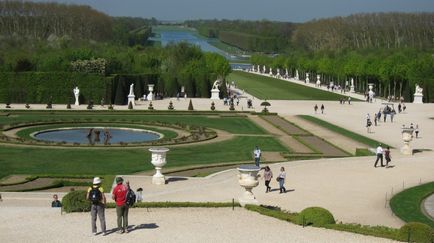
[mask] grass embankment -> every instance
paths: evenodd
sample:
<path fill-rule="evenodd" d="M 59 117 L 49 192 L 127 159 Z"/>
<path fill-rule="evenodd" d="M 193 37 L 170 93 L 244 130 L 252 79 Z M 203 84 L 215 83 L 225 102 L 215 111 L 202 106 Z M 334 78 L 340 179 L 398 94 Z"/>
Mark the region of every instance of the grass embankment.
<path fill-rule="evenodd" d="M 388 145 L 361 135 L 348 130 L 330 123 L 312 116 L 306 115 L 300 115 L 298 116 L 302 118 L 315 124 L 334 132 L 338 133 L 351 139 L 374 148 L 378 146 L 378 144 L 382 144 L 384 148 L 388 146 L 392 148 L 392 147 Z"/>
<path fill-rule="evenodd" d="M 346 98 L 346 96 L 313 88 L 307 87 L 303 85 L 290 82 L 270 77 L 239 71 L 233 71 L 227 78 L 226 80 L 235 81 L 239 89 L 243 89 L 250 94 L 261 99 L 284 100 L 338 100 L 341 98 Z"/>
<path fill-rule="evenodd" d="M 434 193 L 434 182 L 429 183 L 407 189 L 397 194 L 391 199 L 390 204 L 391 208 L 396 215 L 400 218 L 406 222 L 418 222 L 423 223 L 429 225 L 434 228 L 434 221 L 429 218 L 422 213 L 421 204 L 424 199 L 430 195 Z"/>

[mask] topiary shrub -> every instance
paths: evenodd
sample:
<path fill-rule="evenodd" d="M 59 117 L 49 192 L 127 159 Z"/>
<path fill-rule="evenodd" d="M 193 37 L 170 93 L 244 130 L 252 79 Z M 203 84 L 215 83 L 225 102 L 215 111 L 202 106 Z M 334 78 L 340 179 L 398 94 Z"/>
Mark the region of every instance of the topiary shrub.
<path fill-rule="evenodd" d="M 190 99 L 188 107 L 188 110 L 192 111 L 193 110 L 194 110 L 192 102 L 192 100 Z"/>
<path fill-rule="evenodd" d="M 416 222 L 409 222 L 400 228 L 398 235 L 399 240 L 410 242 L 430 243 L 434 241 L 434 229 L 432 228 L 428 225 L 422 223 Z"/>
<path fill-rule="evenodd" d="M 154 110 L 153 106 L 152 101 L 149 103 L 148 110 Z"/>
<path fill-rule="evenodd" d="M 113 110 L 114 108 L 112 104 L 110 103 L 109 107 L 108 105 L 108 110 Z"/>
<path fill-rule="evenodd" d="M 25 108 L 28 109 L 30 108 L 30 105 L 27 103 L 26 102 Z"/>
<path fill-rule="evenodd" d="M 214 111 L 215 109 L 215 103 L 213 101 L 211 104 L 211 110 Z"/>
<path fill-rule="evenodd" d="M 323 208 L 319 207 L 311 207 L 304 209 L 298 216 L 297 223 L 301 225 L 310 225 L 320 227 L 329 224 L 335 224 L 335 220 L 332 214 L 327 210 Z"/>
<path fill-rule="evenodd" d="M 73 212 L 86 212 L 90 211 L 91 203 L 90 201 L 86 199 L 86 194 L 87 192 L 82 190 L 78 190 L 76 191 L 72 191 L 65 195 L 62 199 L 62 203 L 63 211 L 68 212 L 66 213 Z"/>
<path fill-rule="evenodd" d="M 71 109 L 71 104 L 69 102 L 66 107 L 66 109 Z"/>
<path fill-rule="evenodd" d="M 173 110 L 174 108 L 173 103 L 171 100 L 169 103 L 168 110 Z"/>

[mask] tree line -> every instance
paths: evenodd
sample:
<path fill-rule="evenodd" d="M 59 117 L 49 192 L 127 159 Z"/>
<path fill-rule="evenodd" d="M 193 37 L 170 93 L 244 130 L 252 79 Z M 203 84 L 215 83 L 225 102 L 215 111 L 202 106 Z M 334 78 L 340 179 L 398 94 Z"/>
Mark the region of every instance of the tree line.
<path fill-rule="evenodd" d="M 310 80 L 316 83 L 316 74 L 320 75 L 323 84 L 328 84 L 332 82 L 344 88 L 349 80 L 354 79 L 356 91 L 363 93 L 367 92 L 369 83 L 374 84 L 374 90 L 378 96 L 398 98 L 402 96 L 407 102 L 413 100 L 413 96 L 415 89 L 415 83 L 423 88 L 425 102 L 434 102 L 434 59 L 431 53 L 427 52 L 422 52 L 413 48 L 404 48 L 400 49 L 379 49 L 346 51 L 338 53 L 330 51 L 325 52 L 294 51 L 285 55 L 280 55 L 276 57 L 272 57 L 265 55 L 253 55 L 250 61 L 254 64 L 273 68 L 275 73 L 278 67 L 284 75 L 283 70 L 287 69 L 293 77 L 297 69 L 301 79 L 305 79 L 306 73 L 310 73 Z"/>

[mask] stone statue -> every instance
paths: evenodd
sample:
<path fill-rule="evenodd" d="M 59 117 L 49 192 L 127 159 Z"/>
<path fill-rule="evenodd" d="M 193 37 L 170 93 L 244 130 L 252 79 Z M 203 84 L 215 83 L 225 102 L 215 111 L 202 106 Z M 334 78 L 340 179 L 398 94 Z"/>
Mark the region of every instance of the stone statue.
<path fill-rule="evenodd" d="M 134 84 L 133 82 L 130 86 L 129 96 L 133 96 L 134 94 Z"/>
<path fill-rule="evenodd" d="M 299 80 L 299 75 L 298 70 L 296 70 L 295 79 L 298 80 Z"/>
<path fill-rule="evenodd" d="M 417 83 L 415 89 L 415 94 L 423 94 L 423 88 L 421 88 Z"/>
<path fill-rule="evenodd" d="M 79 104 L 79 95 L 80 91 L 77 86 L 73 89 L 73 91 L 75 98 L 75 105 L 78 106 Z"/>
<path fill-rule="evenodd" d="M 219 90 L 219 88 L 217 88 L 221 85 L 221 81 L 220 80 L 216 80 L 213 85 L 212 88 L 214 90 Z"/>

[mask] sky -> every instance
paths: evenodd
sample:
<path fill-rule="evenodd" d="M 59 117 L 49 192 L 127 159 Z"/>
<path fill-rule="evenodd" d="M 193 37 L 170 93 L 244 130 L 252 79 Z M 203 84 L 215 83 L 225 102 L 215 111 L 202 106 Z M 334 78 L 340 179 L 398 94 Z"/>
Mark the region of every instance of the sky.
<path fill-rule="evenodd" d="M 310 20 L 338 16 L 346 16 L 355 13 L 382 12 L 434 12 L 434 0 L 58 0 L 53 2 L 59 2 L 89 5 L 98 10 L 113 16 L 128 16 L 149 18 L 154 17 L 159 20 L 171 20 L 176 21 L 202 19 L 233 19 L 260 20 L 264 19 L 289 22 L 305 22 Z M 45 0 L 34 0 L 37 1 L 47 1 Z"/>

